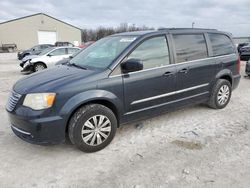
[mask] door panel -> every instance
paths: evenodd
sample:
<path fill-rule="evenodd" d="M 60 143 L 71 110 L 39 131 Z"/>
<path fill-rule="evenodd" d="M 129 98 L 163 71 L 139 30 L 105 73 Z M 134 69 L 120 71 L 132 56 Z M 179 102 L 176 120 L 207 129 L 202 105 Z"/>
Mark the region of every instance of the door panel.
<path fill-rule="evenodd" d="M 176 85 L 176 76 L 176 70 L 175 65 L 170 65 L 169 53 L 167 40 L 165 36 L 159 36 L 151 38 L 145 40 L 129 55 L 127 59 L 133 58 L 140 59 L 143 65 L 143 70 L 141 71 L 133 72 L 123 75 L 124 93 L 124 102 L 127 113 L 135 113 L 139 111 L 144 110 L 150 107 L 167 102 L 172 98 L 171 92 L 174 92 Z"/>
<path fill-rule="evenodd" d="M 208 92 L 210 87 L 210 84 L 215 75 L 216 69 L 216 61 L 212 58 L 208 58 L 208 53 L 207 44 L 205 39 L 205 35 L 202 33 L 192 34 L 194 33 L 187 33 L 183 34 L 174 34 L 173 39 L 176 55 L 175 53 L 176 59 L 177 78 L 176 80 L 177 84 L 176 88 L 177 92 L 176 98 L 180 99 L 197 95 L 204 93 L 204 94 Z"/>
<path fill-rule="evenodd" d="M 47 59 L 48 59 L 47 64 L 49 65 L 53 65 L 57 62 L 65 58 L 69 57 L 69 56 L 66 51 L 66 48 L 58 48 L 60 49 L 56 49 L 50 53 Z"/>
<path fill-rule="evenodd" d="M 216 70 L 216 61 L 213 59 L 206 59 L 202 60 L 191 62 L 176 65 L 177 73 L 177 91 L 184 90 L 184 91 L 179 94 L 178 98 L 186 97 L 208 91 L 210 87 L 210 85 L 209 85 L 213 80 L 215 76 Z"/>
<path fill-rule="evenodd" d="M 175 88 L 175 77 L 176 69 L 174 65 L 169 67 L 164 67 L 152 70 L 137 72 L 127 75 L 123 75 L 124 89 L 124 94 L 125 98 L 126 110 L 128 112 L 134 111 L 146 108 L 152 106 L 167 102 L 169 102 L 172 97 L 171 92 L 174 92 Z"/>

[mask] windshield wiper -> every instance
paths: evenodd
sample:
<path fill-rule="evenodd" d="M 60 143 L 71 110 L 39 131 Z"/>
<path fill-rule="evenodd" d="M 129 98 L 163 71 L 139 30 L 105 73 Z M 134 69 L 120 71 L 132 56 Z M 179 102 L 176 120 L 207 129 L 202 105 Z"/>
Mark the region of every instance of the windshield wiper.
<path fill-rule="evenodd" d="M 86 70 L 87 70 L 87 68 L 76 64 L 74 63 L 68 63 L 68 65 L 72 66 Z"/>

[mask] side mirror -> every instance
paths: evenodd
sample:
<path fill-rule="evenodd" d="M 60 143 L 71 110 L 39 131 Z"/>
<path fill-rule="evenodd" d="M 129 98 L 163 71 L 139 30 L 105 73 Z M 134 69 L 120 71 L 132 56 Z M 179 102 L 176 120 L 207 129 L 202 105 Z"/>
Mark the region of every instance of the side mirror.
<path fill-rule="evenodd" d="M 130 59 L 126 61 L 121 64 L 122 73 L 127 73 L 132 72 L 139 71 L 143 69 L 143 65 L 140 59 Z"/>
<path fill-rule="evenodd" d="M 50 57 L 53 55 L 49 54 L 46 56 Z"/>

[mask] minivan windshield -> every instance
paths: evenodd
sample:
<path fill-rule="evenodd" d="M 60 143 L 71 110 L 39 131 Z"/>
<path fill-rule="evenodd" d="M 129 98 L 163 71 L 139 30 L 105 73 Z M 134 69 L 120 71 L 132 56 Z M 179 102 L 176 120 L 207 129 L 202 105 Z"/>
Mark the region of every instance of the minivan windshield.
<path fill-rule="evenodd" d="M 74 64 L 80 66 L 80 67 L 91 68 L 104 69 L 108 67 L 119 55 L 124 49 L 136 39 L 136 36 L 110 36 L 112 37 L 108 37 L 101 39 L 85 49 L 78 54 L 70 60 L 70 64 Z"/>

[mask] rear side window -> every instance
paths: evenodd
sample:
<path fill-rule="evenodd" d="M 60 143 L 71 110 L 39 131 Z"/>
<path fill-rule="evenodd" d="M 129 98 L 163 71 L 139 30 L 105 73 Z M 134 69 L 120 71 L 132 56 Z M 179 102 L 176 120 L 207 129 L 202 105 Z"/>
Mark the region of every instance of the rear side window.
<path fill-rule="evenodd" d="M 45 49 L 49 47 L 46 45 L 41 45 L 40 47 L 41 49 Z"/>
<path fill-rule="evenodd" d="M 169 58 L 168 45 L 165 36 L 161 36 L 157 37 L 151 38 L 145 41 L 141 44 L 129 55 L 128 59 L 129 59 L 133 58 L 142 60 L 144 70 L 147 69 L 164 66 L 168 64 L 169 64 Z"/>
<path fill-rule="evenodd" d="M 66 49 L 64 48 L 59 48 L 61 49 L 57 49 L 50 53 L 51 57 L 52 56 L 65 55 L 66 53 Z"/>
<path fill-rule="evenodd" d="M 174 41 L 177 58 L 177 63 L 195 60 L 205 58 L 209 57 L 208 56 L 207 46 L 206 43 L 205 38 L 203 34 L 176 34 L 172 36 Z"/>
<path fill-rule="evenodd" d="M 68 54 L 73 54 L 79 51 L 79 49 L 77 48 L 68 48 Z"/>
<path fill-rule="evenodd" d="M 210 39 L 211 44 L 213 53 L 213 56 L 217 56 L 230 54 L 234 53 L 234 46 L 232 42 L 231 41 L 228 36 L 221 34 L 208 34 L 208 35 Z"/>

